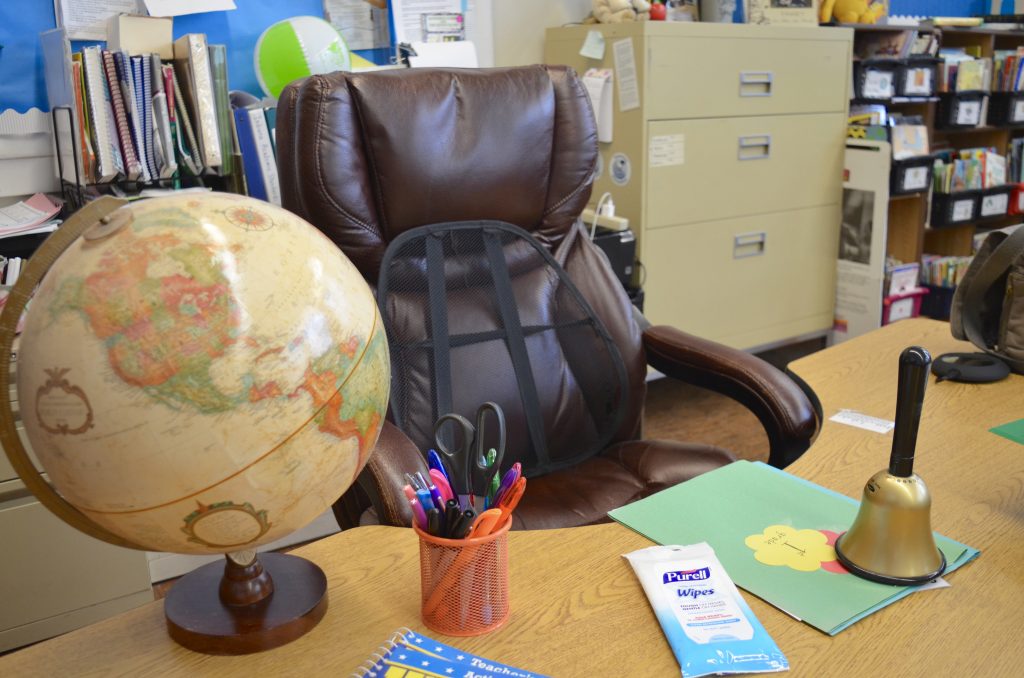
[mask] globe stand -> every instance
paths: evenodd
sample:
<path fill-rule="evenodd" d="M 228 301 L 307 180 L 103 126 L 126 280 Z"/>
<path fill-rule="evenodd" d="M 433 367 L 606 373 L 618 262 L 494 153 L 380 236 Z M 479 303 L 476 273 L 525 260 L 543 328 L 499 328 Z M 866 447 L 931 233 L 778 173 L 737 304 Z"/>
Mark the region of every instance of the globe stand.
<path fill-rule="evenodd" d="M 327 607 L 326 578 L 322 570 L 312 562 L 296 556 L 272 553 L 256 554 L 251 551 L 227 555 L 225 564 L 214 562 L 198 568 L 174 584 L 165 600 L 165 615 L 169 633 L 174 640 L 188 649 L 208 654 L 231 655 L 254 653 L 283 645 L 300 637 L 313 628 L 323 616 Z"/>

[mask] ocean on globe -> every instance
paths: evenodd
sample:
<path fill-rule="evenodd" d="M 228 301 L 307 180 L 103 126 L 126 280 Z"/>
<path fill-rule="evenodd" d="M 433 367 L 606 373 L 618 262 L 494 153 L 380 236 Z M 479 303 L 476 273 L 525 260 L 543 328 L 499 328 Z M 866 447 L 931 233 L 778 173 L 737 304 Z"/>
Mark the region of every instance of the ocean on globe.
<path fill-rule="evenodd" d="M 351 54 L 342 36 L 337 29 L 321 18 L 310 16 L 299 16 L 277 22 L 265 30 L 258 39 L 254 51 L 254 68 L 259 85 L 265 93 L 273 97 L 278 97 L 285 86 L 295 80 L 317 74 L 351 70 Z"/>
<path fill-rule="evenodd" d="M 295 215 L 267 203 L 232 194 L 214 193 L 143 200 L 120 208 L 84 232 L 53 264 L 33 298 L 19 346 L 17 386 L 28 441 L 54 486 L 66 500 L 98 524 L 148 550 L 190 553 L 220 553 L 251 549 L 297 530 L 327 509 L 353 482 L 375 445 L 385 415 L 390 377 L 387 343 L 373 294 L 353 265 L 324 235 Z"/>

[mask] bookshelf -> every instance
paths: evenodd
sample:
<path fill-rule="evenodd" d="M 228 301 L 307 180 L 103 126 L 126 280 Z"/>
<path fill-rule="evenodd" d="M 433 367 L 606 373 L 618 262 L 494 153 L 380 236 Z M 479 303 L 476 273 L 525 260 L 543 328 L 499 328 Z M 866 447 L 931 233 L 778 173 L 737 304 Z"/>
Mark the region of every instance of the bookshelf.
<path fill-rule="evenodd" d="M 945 256 L 969 256 L 973 254 L 975 235 L 993 229 L 1021 223 L 1021 216 L 1012 214 L 981 218 L 976 209 L 971 219 L 952 225 L 944 225 L 935 217 L 941 209 L 941 201 L 957 194 L 935 194 L 932 180 L 924 190 L 903 194 L 894 191 L 889 199 L 886 245 L 886 255 L 903 262 L 920 262 L 925 254 Z M 992 67 L 991 78 L 977 94 L 977 98 L 987 97 L 981 107 L 979 124 L 967 126 L 950 126 L 950 96 L 937 91 L 934 95 L 917 97 L 895 96 L 884 99 L 865 100 L 856 86 L 851 92 L 851 107 L 866 103 L 883 104 L 890 115 L 920 116 L 926 130 L 931 153 L 987 147 L 995 148 L 998 154 L 1008 158 L 1012 140 L 1024 136 L 1024 125 L 991 123 L 999 114 L 993 114 L 992 95 L 997 89 L 997 74 Z M 915 26 L 859 26 L 855 28 L 853 68 L 856 74 L 865 62 L 863 46 L 891 40 L 895 45 L 922 35 L 934 35 L 938 49 L 962 49 L 978 57 L 991 60 L 1001 51 L 1024 47 L 1024 32 L 981 28 L 939 28 L 927 25 Z M 943 67 L 940 63 L 936 83 L 941 81 Z"/>

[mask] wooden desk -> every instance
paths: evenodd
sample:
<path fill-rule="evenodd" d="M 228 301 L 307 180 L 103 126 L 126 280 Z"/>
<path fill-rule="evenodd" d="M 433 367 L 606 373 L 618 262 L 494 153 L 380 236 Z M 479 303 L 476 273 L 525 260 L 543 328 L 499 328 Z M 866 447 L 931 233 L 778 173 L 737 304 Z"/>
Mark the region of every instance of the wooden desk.
<path fill-rule="evenodd" d="M 1024 652 L 1024 447 L 987 432 L 990 427 L 1024 416 L 1024 377 L 1016 376 L 1001 383 L 983 386 L 948 383 L 928 385 L 916 466 L 934 494 L 933 523 L 938 531 L 983 550 L 980 558 L 949 576 L 953 588 L 911 595 L 830 638 L 747 594 L 747 600 L 791 662 L 793 675 L 877 676 L 1020 675 Z M 369 526 L 345 532 L 296 551 L 321 565 L 329 577 L 330 608 L 320 625 L 302 639 L 271 652 L 232 658 L 203 656 L 180 648 L 166 635 L 160 601 L 1 658 L 0 675 L 346 675 L 396 629 L 404 624 L 434 637 L 419 621 L 417 545 L 410 530 Z M 634 574 L 619 554 L 651 544 L 644 538 L 615 524 L 596 527 L 511 534 L 512 618 L 505 628 L 478 639 L 448 639 L 452 644 L 513 665 L 560 677 L 601 675 L 678 676 L 678 668 Z M 827 418 L 843 407 L 890 419 L 894 416 L 897 355 L 902 348 L 916 342 L 936 354 L 966 347 L 950 338 L 946 323 L 910 319 L 796 362 L 792 367 L 818 391 Z M 790 471 L 857 498 L 867 477 L 887 464 L 891 438 L 826 421 L 820 439 Z"/>

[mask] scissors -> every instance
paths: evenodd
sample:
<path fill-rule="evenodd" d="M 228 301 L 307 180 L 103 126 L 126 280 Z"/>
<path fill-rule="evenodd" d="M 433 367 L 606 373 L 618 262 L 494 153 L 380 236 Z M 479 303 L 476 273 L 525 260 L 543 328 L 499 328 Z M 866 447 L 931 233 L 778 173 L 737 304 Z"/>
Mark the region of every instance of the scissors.
<path fill-rule="evenodd" d="M 445 414 L 439 418 L 433 430 L 438 451 L 444 456 L 448 458 L 452 471 L 453 490 L 473 503 L 473 495 L 484 496 L 499 469 L 506 448 L 506 425 L 504 415 L 499 405 L 492 402 L 486 402 L 477 409 L 475 425 L 461 415 L 454 413 Z M 487 465 L 485 443 L 486 421 L 488 413 L 492 413 L 497 425 L 498 441 L 493 464 Z M 460 439 L 454 447 L 447 446 L 441 434 L 443 426 L 449 421 L 454 423 L 460 434 Z"/>

